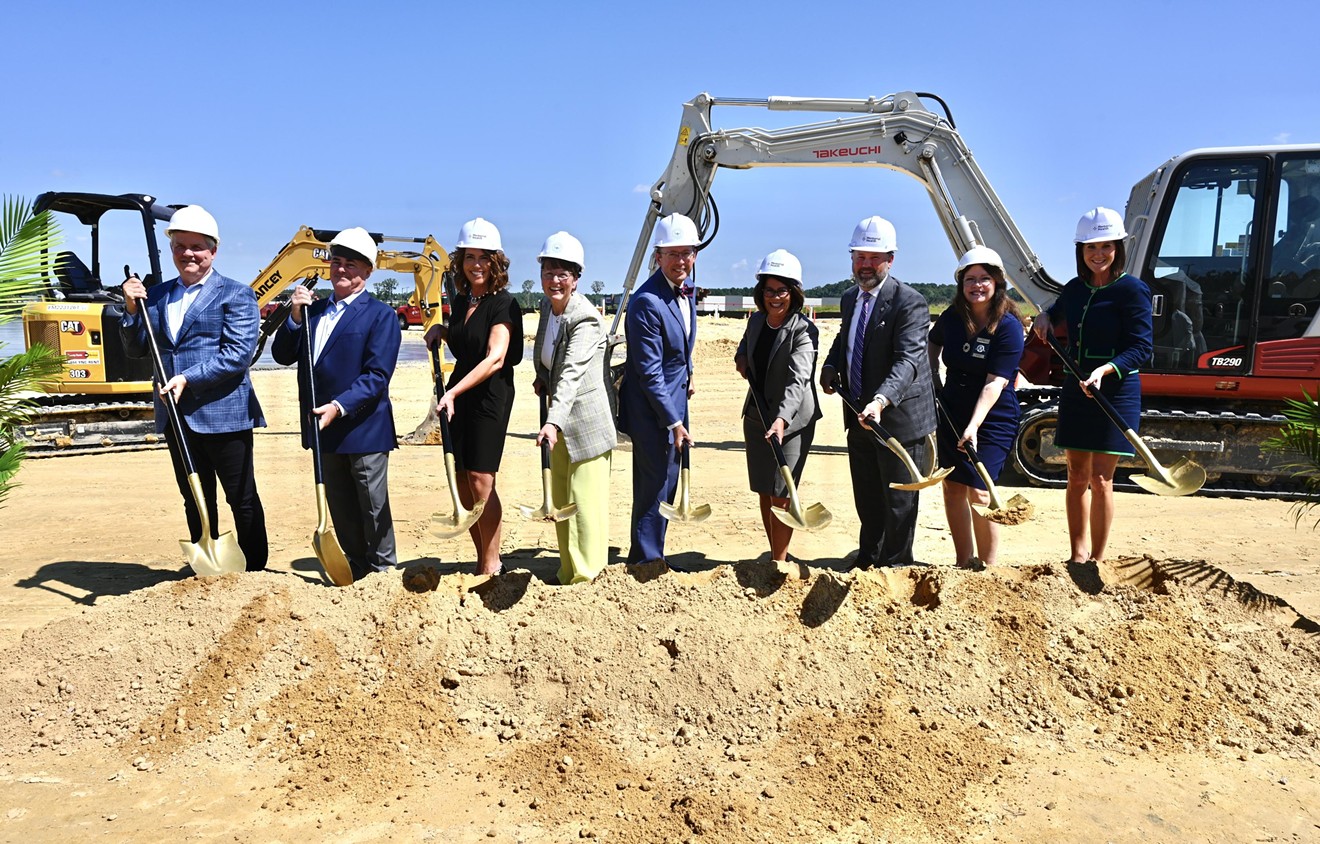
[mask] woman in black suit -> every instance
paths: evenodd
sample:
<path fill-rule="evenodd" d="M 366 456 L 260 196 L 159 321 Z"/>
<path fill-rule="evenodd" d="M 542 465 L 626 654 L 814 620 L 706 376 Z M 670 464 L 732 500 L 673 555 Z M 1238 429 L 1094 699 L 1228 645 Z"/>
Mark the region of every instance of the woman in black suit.
<path fill-rule="evenodd" d="M 775 250 L 761 261 L 753 294 L 758 310 L 751 316 L 735 357 L 736 369 L 750 383 L 742 414 L 750 489 L 760 496 L 760 510 L 773 561 L 785 561 L 794 530 L 773 516 L 771 507 L 788 508 L 788 490 L 768 441 L 772 436 L 780 441 L 795 483 L 799 482 L 814 436 L 816 421 L 821 417 L 814 379 L 818 346 L 818 332 L 815 324 L 801 313 L 804 297 L 801 285 L 801 265 L 794 255 L 784 250 Z M 771 417 L 763 422 L 753 394 L 760 394 Z"/>

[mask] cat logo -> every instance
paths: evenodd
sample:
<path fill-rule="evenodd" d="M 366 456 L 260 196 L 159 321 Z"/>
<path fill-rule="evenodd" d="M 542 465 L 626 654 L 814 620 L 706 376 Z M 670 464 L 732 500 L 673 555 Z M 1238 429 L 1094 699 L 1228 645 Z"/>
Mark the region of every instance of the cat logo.
<path fill-rule="evenodd" d="M 75 320 L 60 320 L 60 332 L 72 334 L 76 336 L 81 335 L 86 332 L 86 327 L 81 321 Z"/>

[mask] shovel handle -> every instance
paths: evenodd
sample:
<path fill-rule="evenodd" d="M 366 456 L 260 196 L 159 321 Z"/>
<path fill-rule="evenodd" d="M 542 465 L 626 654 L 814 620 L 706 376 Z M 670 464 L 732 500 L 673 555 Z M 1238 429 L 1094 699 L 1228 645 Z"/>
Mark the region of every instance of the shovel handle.
<path fill-rule="evenodd" d="M 768 430 L 771 424 L 769 409 L 760 392 L 752 386 L 749 390 L 755 403 L 762 425 Z M 777 463 L 781 469 L 787 467 L 787 460 L 782 448 L 782 444 L 778 437 L 770 437 L 769 441 Z"/>
<path fill-rule="evenodd" d="M 304 307 L 302 332 L 304 336 L 305 371 L 308 405 L 304 410 L 310 429 L 310 437 L 312 446 L 315 482 L 318 487 L 323 485 L 323 466 L 319 419 L 313 411 L 317 404 L 315 386 L 315 377 L 313 369 L 313 341 L 309 309 Z"/>
<path fill-rule="evenodd" d="M 184 428 L 172 393 L 160 399 L 165 407 L 170 424 L 175 433 L 180 457 L 184 467 L 186 476 L 197 475 L 186 440 Z M 145 327 L 152 356 L 153 369 L 158 388 L 163 388 L 168 380 L 159 348 L 146 299 L 138 299 L 138 308 Z M 124 265 L 125 281 L 133 277 L 129 265 Z M 205 506 L 199 499 L 198 505 L 205 519 Z"/>
<path fill-rule="evenodd" d="M 437 403 L 444 397 L 445 393 L 444 381 L 439 349 L 432 347 L 431 356 L 435 377 L 435 391 Z M 453 448 L 450 436 L 449 419 L 446 413 L 437 411 L 442 437 L 442 446 L 445 454 L 452 456 Z"/>
<path fill-rule="evenodd" d="M 548 389 L 548 385 L 543 385 L 541 392 L 538 397 L 539 401 L 540 421 L 541 428 L 544 428 L 547 423 L 548 417 L 548 399 L 545 394 Z M 550 463 L 551 457 L 549 444 L 543 440 L 540 445 L 541 459 L 541 467 L 544 473 L 550 471 Z"/>

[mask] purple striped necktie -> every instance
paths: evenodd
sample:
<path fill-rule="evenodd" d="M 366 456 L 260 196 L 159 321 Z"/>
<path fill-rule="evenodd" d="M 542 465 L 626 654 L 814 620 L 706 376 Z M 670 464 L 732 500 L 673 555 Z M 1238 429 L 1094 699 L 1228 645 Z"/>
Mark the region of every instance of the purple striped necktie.
<path fill-rule="evenodd" d="M 860 315 L 855 329 L 852 347 L 853 351 L 849 372 L 849 386 L 854 398 L 860 400 L 862 389 L 862 376 L 864 351 L 872 297 L 868 291 L 861 291 L 859 298 Z"/>

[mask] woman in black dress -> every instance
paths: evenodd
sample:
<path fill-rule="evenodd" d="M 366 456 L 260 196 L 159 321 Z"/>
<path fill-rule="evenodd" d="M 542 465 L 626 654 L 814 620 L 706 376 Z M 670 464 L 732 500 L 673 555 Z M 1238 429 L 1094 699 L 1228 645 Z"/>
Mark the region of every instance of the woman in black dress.
<path fill-rule="evenodd" d="M 1141 279 L 1125 273 L 1124 225 L 1122 216 L 1113 210 L 1097 206 L 1079 220 L 1075 239 L 1078 276 L 1067 283 L 1057 300 L 1034 320 L 1033 329 L 1041 338 L 1062 320 L 1068 328 L 1068 348 L 1083 373 L 1090 373 L 1083 382 L 1068 378 L 1061 392 L 1055 444 L 1066 452 L 1068 481 L 1065 500 L 1072 562 L 1103 561 L 1114 514 L 1113 478 L 1119 458 L 1134 453 L 1123 432 L 1100 409 L 1090 395 L 1095 389 L 1105 393 L 1131 431 L 1139 429 L 1141 402 L 1139 368 L 1147 363 L 1152 351 L 1152 302 L 1149 288 Z"/>
<path fill-rule="evenodd" d="M 479 217 L 463 225 L 455 250 L 450 257 L 458 294 L 452 304 L 449 325 L 427 334 L 428 346 L 442 336 L 456 362 L 437 411 L 449 415 L 460 500 L 469 509 L 478 501 L 486 501 L 483 513 L 469 531 L 477 552 L 477 574 L 499 574 L 502 563 L 500 556 L 502 507 L 496 486 L 514 395 L 513 367 L 521 360 L 523 341 L 522 313 L 514 297 L 507 291 L 510 262 L 502 251 L 500 234 L 492 223 Z"/>

